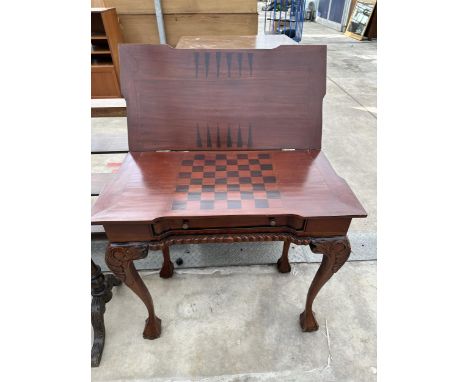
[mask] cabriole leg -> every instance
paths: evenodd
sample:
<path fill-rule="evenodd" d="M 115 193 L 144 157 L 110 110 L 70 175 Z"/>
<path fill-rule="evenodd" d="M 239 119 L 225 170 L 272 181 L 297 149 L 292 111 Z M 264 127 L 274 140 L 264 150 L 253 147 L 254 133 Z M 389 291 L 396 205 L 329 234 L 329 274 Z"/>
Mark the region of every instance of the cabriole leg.
<path fill-rule="evenodd" d="M 106 253 L 106 263 L 111 271 L 141 299 L 145 305 L 148 311 L 148 316 L 143 333 L 144 339 L 155 339 L 159 337 L 161 333 L 161 320 L 155 315 L 152 297 L 137 271 L 136 270 L 133 261 L 147 257 L 148 251 L 148 243 L 142 242 L 135 242 L 133 243 L 110 243 L 107 248 Z"/>
<path fill-rule="evenodd" d="M 351 250 L 349 240 L 345 235 L 338 237 L 313 239 L 310 244 L 311 250 L 315 253 L 319 253 L 323 254 L 322 261 L 320 266 L 312 282 L 307 295 L 305 310 L 300 316 L 300 324 L 303 331 L 314 331 L 318 330 L 319 326 L 313 314 L 312 307 L 313 302 L 318 293 L 323 286 L 343 265 L 349 257 Z"/>
<path fill-rule="evenodd" d="M 163 278 L 171 278 L 173 275 L 174 266 L 170 259 L 170 255 L 169 246 L 165 244 L 164 244 L 162 248 L 163 258 L 163 263 L 162 267 L 160 271 L 160 277 Z"/>
<path fill-rule="evenodd" d="M 278 259 L 277 263 L 277 267 L 280 273 L 287 273 L 291 271 L 291 267 L 288 258 L 288 254 L 291 242 L 288 240 L 284 241 L 282 256 Z"/>

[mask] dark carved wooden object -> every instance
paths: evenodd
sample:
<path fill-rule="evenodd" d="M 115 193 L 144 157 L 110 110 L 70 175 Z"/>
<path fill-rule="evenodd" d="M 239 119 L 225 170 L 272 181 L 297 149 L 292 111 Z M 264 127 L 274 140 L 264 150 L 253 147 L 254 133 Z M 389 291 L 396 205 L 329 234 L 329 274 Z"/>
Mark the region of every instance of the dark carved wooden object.
<path fill-rule="evenodd" d="M 105 305 L 112 299 L 112 287 L 117 286 L 121 284 L 120 280 L 111 275 L 104 276 L 101 271 L 100 267 L 91 260 L 91 293 L 93 297 L 91 305 L 91 321 L 94 334 L 94 338 L 91 353 L 91 366 L 95 367 L 99 366 L 103 351 L 105 340 L 105 328 L 104 321 Z"/>
<path fill-rule="evenodd" d="M 300 316 L 300 324 L 303 331 L 314 331 L 318 330 L 319 326 L 314 316 L 312 309 L 313 302 L 318 293 L 325 283 L 341 268 L 348 258 L 351 252 L 349 240 L 345 235 L 341 237 L 323 238 L 313 238 L 309 246 L 314 253 L 319 253 L 323 254 L 322 262 L 312 282 L 307 295 L 305 310 Z"/>
<path fill-rule="evenodd" d="M 161 333 L 161 320 L 155 315 L 153 303 L 150 293 L 135 268 L 133 261 L 145 258 L 148 253 L 148 243 L 134 242 L 136 243 L 110 243 L 107 248 L 105 260 L 107 265 L 117 277 L 129 287 L 144 303 L 148 311 L 148 316 L 143 333 L 144 339 L 154 339 L 159 337 Z"/>
<path fill-rule="evenodd" d="M 277 241 L 288 241 L 300 245 L 306 245 L 310 243 L 311 239 L 310 237 L 300 237 L 287 233 L 270 233 L 247 233 L 215 234 L 193 235 L 169 236 L 159 241 L 149 242 L 149 249 L 154 250 L 158 250 L 171 245 L 180 244 L 195 244 L 218 243 L 250 242 Z"/>

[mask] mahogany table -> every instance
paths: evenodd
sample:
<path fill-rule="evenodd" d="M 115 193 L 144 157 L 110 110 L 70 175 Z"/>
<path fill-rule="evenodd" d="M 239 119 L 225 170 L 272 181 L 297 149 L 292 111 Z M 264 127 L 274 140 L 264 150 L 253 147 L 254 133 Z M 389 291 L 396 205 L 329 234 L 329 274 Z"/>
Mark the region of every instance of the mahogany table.
<path fill-rule="evenodd" d="M 146 257 L 149 250 L 162 250 L 164 260 L 160 273 L 163 278 L 172 278 L 174 268 L 170 258 L 170 246 L 174 244 L 203 243 L 227 243 L 249 241 L 284 241 L 284 247 L 277 264 L 279 272 L 289 272 L 288 250 L 291 243 L 309 245 L 313 252 L 324 254 L 322 262 L 308 290 L 304 311 L 299 315 L 302 331 L 314 331 L 319 328 L 312 309 L 313 301 L 321 288 L 348 259 L 351 249 L 346 235 L 352 219 L 367 216 L 365 211 L 345 181 L 337 175 L 321 149 L 322 121 L 322 103 L 326 88 L 326 46 L 281 46 L 274 49 L 175 49 L 162 45 L 121 45 L 120 50 L 122 91 L 127 103 L 129 152 L 117 175 L 102 191 L 92 210 L 92 224 L 102 224 L 110 242 L 106 251 L 106 263 L 116 277 L 124 282 L 145 304 L 148 314 L 143 333 L 143 338 L 154 339 L 161 335 L 161 320 L 156 316 L 152 297 L 135 268 L 133 261 Z"/>

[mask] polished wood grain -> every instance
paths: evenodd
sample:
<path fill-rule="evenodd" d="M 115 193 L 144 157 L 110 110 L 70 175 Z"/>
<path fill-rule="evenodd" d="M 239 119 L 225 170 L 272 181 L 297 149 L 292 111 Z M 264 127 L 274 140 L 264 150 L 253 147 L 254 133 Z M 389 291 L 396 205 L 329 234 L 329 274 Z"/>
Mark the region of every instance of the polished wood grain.
<path fill-rule="evenodd" d="M 114 179 L 105 187 L 92 210 L 92 224 L 103 224 L 110 241 L 156 240 L 175 233 L 184 234 L 200 233 L 208 229 L 213 233 L 234 232 L 293 232 L 298 235 L 321 236 L 334 236 L 346 234 L 352 217 L 366 217 L 365 211 L 345 181 L 336 174 L 323 153 L 316 151 L 275 151 L 201 152 L 145 152 L 128 154 Z M 191 176 L 188 171 L 195 170 Z M 259 157 L 263 159 L 248 159 Z"/>
<path fill-rule="evenodd" d="M 179 150 L 238 150 L 243 148 L 229 146 L 227 139 L 228 129 L 252 129 L 252 146 L 248 149 L 279 149 L 284 148 L 307 149 L 320 149 L 322 128 L 322 104 L 326 86 L 326 46 L 282 46 L 270 50 L 256 49 L 248 50 L 204 49 L 200 50 L 174 49 L 167 46 L 129 44 L 120 46 L 122 92 L 127 102 L 127 111 L 130 151 Z M 198 141 L 198 132 L 205 135 L 208 129 L 214 131 L 219 128 L 221 136 L 220 145 L 210 145 L 202 139 Z"/>
<path fill-rule="evenodd" d="M 316 151 L 282 151 L 254 152 L 240 151 L 235 153 L 223 152 L 204 152 L 204 159 L 193 159 L 201 153 L 185 152 L 156 152 L 128 153 L 116 177 L 106 187 L 93 207 L 92 220 L 93 224 L 103 224 L 120 222 L 133 223 L 152 223 L 160 219 L 168 218 L 241 215 L 249 216 L 254 215 L 295 215 L 306 218 L 335 217 L 365 217 L 365 211 L 345 181 L 336 174 L 323 152 Z M 188 168 L 198 167 L 198 163 L 209 161 L 216 164 L 216 157 L 220 155 L 226 156 L 225 162 L 236 161 L 238 163 L 217 168 L 214 164 L 207 169 L 214 173 L 212 178 L 206 178 L 207 165 L 201 169 L 196 179 L 200 179 L 199 184 L 192 185 L 194 192 L 200 192 L 200 197 L 217 192 L 230 192 L 228 184 L 237 185 L 238 190 L 233 190 L 234 199 L 241 200 L 241 192 L 256 183 L 262 184 L 262 180 L 257 181 L 255 177 L 250 177 L 247 183 L 240 183 L 244 171 L 249 178 L 251 170 L 241 170 L 245 168 L 252 168 L 256 165 L 242 164 L 250 162 L 247 155 L 254 156 L 258 154 L 270 155 L 269 163 L 263 166 L 268 170 L 260 170 L 259 179 L 265 174 L 275 178 L 274 188 L 280 193 L 278 202 L 265 208 L 256 208 L 253 204 L 243 203 L 239 208 L 211 209 L 203 209 L 198 202 L 188 204 L 186 209 L 173 209 L 174 201 L 185 198 L 187 192 L 176 190 L 179 183 L 188 179 L 185 175 Z M 216 178 L 227 179 L 225 183 L 216 184 Z M 232 175 L 228 174 L 231 167 L 240 174 Z M 213 185 L 203 192 L 204 183 Z M 240 156 L 246 155 L 246 159 L 236 159 Z"/>
<path fill-rule="evenodd" d="M 176 48 L 181 49 L 271 49 L 283 45 L 296 45 L 299 43 L 284 35 L 252 35 L 248 36 L 184 36 L 179 39 Z"/>

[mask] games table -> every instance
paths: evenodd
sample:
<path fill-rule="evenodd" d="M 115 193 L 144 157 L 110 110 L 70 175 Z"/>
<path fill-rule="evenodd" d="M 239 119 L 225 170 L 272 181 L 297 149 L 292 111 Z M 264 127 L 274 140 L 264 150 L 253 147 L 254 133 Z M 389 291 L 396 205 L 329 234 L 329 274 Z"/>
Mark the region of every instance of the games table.
<path fill-rule="evenodd" d="M 129 152 L 116 176 L 102 191 L 92 210 L 92 224 L 102 224 L 110 242 L 106 252 L 106 262 L 110 270 L 140 298 L 149 311 L 142 337 L 155 340 L 161 333 L 161 321 L 155 313 L 152 297 L 135 268 L 133 261 L 146 257 L 149 250 L 162 250 L 164 260 L 160 273 L 163 278 L 172 278 L 174 268 L 170 258 L 170 246 L 174 244 L 223 243 L 254 241 L 284 241 L 283 251 L 276 264 L 280 272 L 289 272 L 288 251 L 291 243 L 309 245 L 313 252 L 323 254 L 322 262 L 308 290 L 304 311 L 299 315 L 302 331 L 314 331 L 319 328 L 312 309 L 313 301 L 321 288 L 348 259 L 351 249 L 346 235 L 352 219 L 366 217 L 366 212 L 345 181 L 337 175 L 321 149 L 322 121 L 322 103 L 326 88 L 326 46 L 281 46 L 274 49 L 174 49 L 168 46 L 131 44 L 120 46 L 122 91 L 127 103 Z"/>

